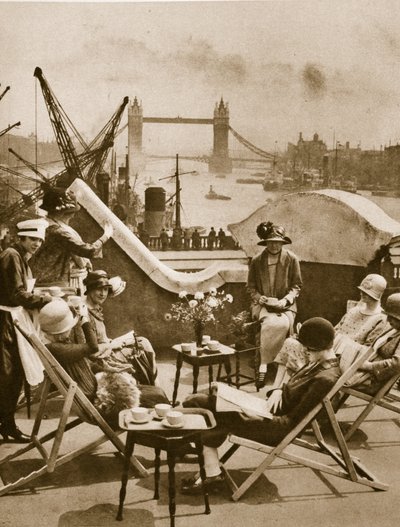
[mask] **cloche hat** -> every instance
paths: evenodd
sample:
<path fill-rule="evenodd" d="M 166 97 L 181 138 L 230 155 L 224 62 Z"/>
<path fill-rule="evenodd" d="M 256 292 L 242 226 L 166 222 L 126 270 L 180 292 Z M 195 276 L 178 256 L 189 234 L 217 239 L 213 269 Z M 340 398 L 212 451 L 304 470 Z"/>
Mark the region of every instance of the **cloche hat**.
<path fill-rule="evenodd" d="M 298 340 L 306 347 L 312 350 L 321 351 L 330 348 L 334 342 L 335 332 L 333 325 L 327 320 L 321 317 L 315 317 L 307 320 L 303 323 L 299 331 Z"/>
<path fill-rule="evenodd" d="M 400 320 L 400 293 L 395 293 L 391 295 L 387 298 L 387 299 L 384 311 L 387 315 L 395 318 Z"/>
<path fill-rule="evenodd" d="M 384 277 L 378 274 L 369 274 L 363 279 L 361 283 L 357 288 L 362 291 L 369 296 L 376 300 L 380 300 L 384 291 L 386 290 L 387 283 Z"/>
<path fill-rule="evenodd" d="M 266 246 L 269 241 L 278 241 L 284 244 L 291 244 L 292 242 L 290 238 L 286 234 L 285 229 L 281 226 L 275 225 L 271 222 L 261 222 L 257 227 L 256 232 L 261 241 L 257 244 L 261 246 Z"/>
<path fill-rule="evenodd" d="M 67 303 L 61 299 L 57 299 L 45 305 L 39 312 L 39 323 L 42 331 L 49 334 L 60 334 L 72 329 L 76 324 L 79 318 L 74 316 Z"/>
<path fill-rule="evenodd" d="M 106 271 L 100 270 L 90 271 L 87 276 L 83 281 L 83 283 L 86 287 L 86 293 L 99 288 L 103 287 L 107 287 L 112 291 L 112 285 L 110 284 L 109 277 Z"/>

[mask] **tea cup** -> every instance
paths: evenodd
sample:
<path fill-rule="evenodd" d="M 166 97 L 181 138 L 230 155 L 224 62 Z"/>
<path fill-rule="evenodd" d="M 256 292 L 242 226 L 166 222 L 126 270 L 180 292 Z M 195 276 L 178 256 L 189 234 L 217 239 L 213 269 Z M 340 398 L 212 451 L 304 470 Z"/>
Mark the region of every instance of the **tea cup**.
<path fill-rule="evenodd" d="M 170 411 L 166 414 L 166 418 L 168 422 L 171 426 L 177 426 L 183 424 L 183 413 L 178 411 Z"/>
<path fill-rule="evenodd" d="M 158 417 L 163 418 L 169 413 L 171 409 L 171 405 L 170 404 L 160 403 L 154 406 L 155 411 L 158 416 Z"/>
<path fill-rule="evenodd" d="M 208 343 L 209 343 L 211 339 L 210 335 L 203 335 L 202 340 L 202 345 L 208 345 Z"/>
<path fill-rule="evenodd" d="M 134 421 L 144 421 L 149 418 L 149 416 L 148 409 L 143 407 L 135 407 L 130 410 L 132 417 Z"/>
<path fill-rule="evenodd" d="M 54 297 L 62 297 L 63 295 L 63 293 L 61 287 L 55 286 L 50 286 L 48 289 L 49 294 Z"/>
<path fill-rule="evenodd" d="M 181 347 L 182 352 L 186 353 L 190 353 L 192 349 L 192 344 L 190 343 L 183 343 L 182 342 Z"/>
<path fill-rule="evenodd" d="M 219 341 L 215 340 L 210 340 L 208 344 L 208 348 L 213 351 L 217 351 L 219 349 L 220 345 Z"/>

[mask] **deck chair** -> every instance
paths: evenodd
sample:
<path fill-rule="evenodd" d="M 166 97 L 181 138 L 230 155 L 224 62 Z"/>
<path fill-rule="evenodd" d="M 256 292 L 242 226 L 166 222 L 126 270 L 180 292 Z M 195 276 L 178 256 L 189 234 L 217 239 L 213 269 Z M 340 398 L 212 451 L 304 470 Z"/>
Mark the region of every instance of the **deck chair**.
<path fill-rule="evenodd" d="M 369 395 L 356 386 L 345 386 L 341 389 L 342 397 L 339 404 L 341 408 L 350 395 L 364 401 L 367 403 L 365 407 L 351 425 L 346 431 L 344 436 L 346 440 L 350 438 L 376 406 L 378 406 L 392 411 L 400 415 L 400 396 L 391 391 L 394 385 L 400 378 L 400 374 L 396 373 L 382 385 L 378 392 L 374 395 Z"/>
<path fill-rule="evenodd" d="M 30 482 L 46 473 L 51 473 L 59 466 L 64 464 L 82 454 L 89 451 L 110 440 L 118 451 L 124 455 L 125 448 L 123 443 L 117 435 L 123 431 L 114 431 L 107 423 L 71 377 L 67 373 L 35 334 L 28 334 L 21 326 L 19 322 L 15 321 L 15 325 L 37 352 L 45 368 L 45 378 L 37 414 L 35 419 L 31 436 L 31 442 L 0 461 L 0 475 L 3 485 L 0 489 L 0 497 Z M 84 422 L 96 425 L 104 432 L 102 436 L 86 445 L 59 456 L 60 447 L 65 433 Z M 6 469 L 12 461 L 17 459 L 33 449 L 37 449 L 44 461 L 43 466 L 12 482 L 7 478 L 3 478 L 2 469 Z M 51 432 L 39 438 L 39 431 L 51 387 L 55 387 L 64 400 L 62 409 L 57 428 Z M 130 463 L 140 476 L 147 476 L 148 472 L 133 455 Z M 72 408 L 80 416 L 68 422 Z M 52 440 L 50 453 L 43 445 Z"/>
<path fill-rule="evenodd" d="M 375 476 L 356 458 L 350 455 L 345 439 L 336 418 L 332 403 L 332 399 L 353 375 L 361 364 L 374 352 L 371 348 L 359 356 L 354 362 L 341 376 L 321 402 L 317 405 L 295 426 L 277 446 L 269 446 L 231 434 L 227 439 L 233 444 L 221 458 L 222 468 L 232 492 L 232 500 L 237 501 L 276 459 L 280 458 L 290 462 L 310 468 L 314 471 L 332 475 L 371 487 L 375 490 L 388 490 L 388 485 L 377 480 Z M 268 454 L 260 464 L 240 486 L 235 483 L 225 465 L 232 455 L 240 448 L 244 447 Z M 335 448 L 327 443 L 316 418 L 321 409 L 325 409 L 336 443 Z M 307 457 L 286 450 L 291 444 L 300 447 L 302 453 L 313 452 L 323 454 L 327 462 L 325 463 L 311 456 Z M 303 431 L 311 425 L 314 438 L 313 442 L 300 437 Z M 336 465 L 332 465 L 332 459 Z"/>

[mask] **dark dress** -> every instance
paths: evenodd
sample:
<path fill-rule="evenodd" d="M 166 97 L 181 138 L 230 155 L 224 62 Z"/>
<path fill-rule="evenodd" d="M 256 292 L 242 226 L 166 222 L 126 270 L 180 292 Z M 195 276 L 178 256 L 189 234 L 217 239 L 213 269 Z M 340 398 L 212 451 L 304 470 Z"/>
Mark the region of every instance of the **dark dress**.
<path fill-rule="evenodd" d="M 0 310 L 0 421 L 13 420 L 18 398 L 21 391 L 24 375 L 18 349 L 15 330 L 10 313 Z M 27 292 L 27 280 L 32 279 L 32 273 L 26 257 L 26 251 L 19 243 L 3 251 L 0 255 L 0 305 L 11 307 L 21 306 L 27 309 L 40 309 L 47 303 L 42 296 Z"/>
<path fill-rule="evenodd" d="M 272 419 L 256 420 L 244 419 L 239 412 L 216 412 L 217 428 L 203 434 L 203 444 L 212 447 L 218 447 L 223 443 L 229 433 L 233 433 L 239 436 L 262 443 L 273 446 L 277 445 L 323 398 L 338 380 L 341 374 L 337 359 L 331 359 L 322 363 L 312 363 L 305 366 L 293 375 L 289 381 L 283 385 L 282 402 L 282 408 L 279 415 L 275 415 Z M 188 398 L 184 403 L 183 407 L 204 407 L 215 411 L 216 397 L 199 394 Z"/>

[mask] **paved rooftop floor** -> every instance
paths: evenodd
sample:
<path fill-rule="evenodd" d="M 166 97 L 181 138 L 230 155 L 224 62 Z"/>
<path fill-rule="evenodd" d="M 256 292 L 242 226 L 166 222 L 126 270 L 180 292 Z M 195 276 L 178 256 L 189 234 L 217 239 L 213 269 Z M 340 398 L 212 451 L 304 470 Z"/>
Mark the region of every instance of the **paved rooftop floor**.
<path fill-rule="evenodd" d="M 391 527 L 398 524 L 398 504 L 400 500 L 400 420 L 398 414 L 376 408 L 350 443 L 351 453 L 357 457 L 382 481 L 390 485 L 387 492 L 377 492 L 363 486 L 331 476 L 319 476 L 309 469 L 279 461 L 262 476 L 237 503 L 231 502 L 229 489 L 210 496 L 212 515 L 204 515 L 202 497 L 184 496 L 177 492 L 176 527 L 220 525 L 232 527 L 257 526 L 342 527 L 350 525 L 357 527 Z M 31 488 L 0 498 L 0 527 L 98 527 L 120 525 L 144 527 L 169 527 L 167 467 L 162 453 L 160 500 L 153 500 L 153 477 L 130 479 L 125 504 L 124 520 L 117 523 L 115 519 L 118 502 L 122 462 L 115 454 L 111 444 L 107 443 L 95 451 L 87 453 L 33 482 Z M 228 463 L 236 479 L 243 479 L 249 468 L 256 467 L 264 455 L 241 448 Z M 159 359 L 159 370 L 163 386 L 171 397 L 175 368 L 172 357 L 166 356 Z M 71 431 L 65 446 L 79 445 L 99 434 L 97 428 L 84 424 L 83 431 Z M 194 472 L 197 466 L 194 458 L 187 457 L 176 465 L 177 487 L 181 478 Z M 191 370 L 183 366 L 178 397 L 181 401 L 191 390 Z M 134 451 L 142 463 L 152 471 L 154 454 L 152 450 L 138 446 Z M 18 425 L 25 431 L 29 431 L 32 422 L 27 420 L 25 411 L 21 410 L 18 416 Z M 44 423 L 43 431 L 51 428 L 55 421 L 56 410 L 49 405 L 48 418 Z M 350 420 L 355 411 L 353 406 L 340 411 L 340 421 Z M 0 444 L 1 459 L 17 447 L 10 444 Z M 207 370 L 200 373 L 200 389 L 207 387 Z M 38 460 L 27 458 L 20 467 L 35 466 Z M 251 385 L 247 391 L 256 391 Z M 359 403 L 352 399 L 351 406 Z"/>

